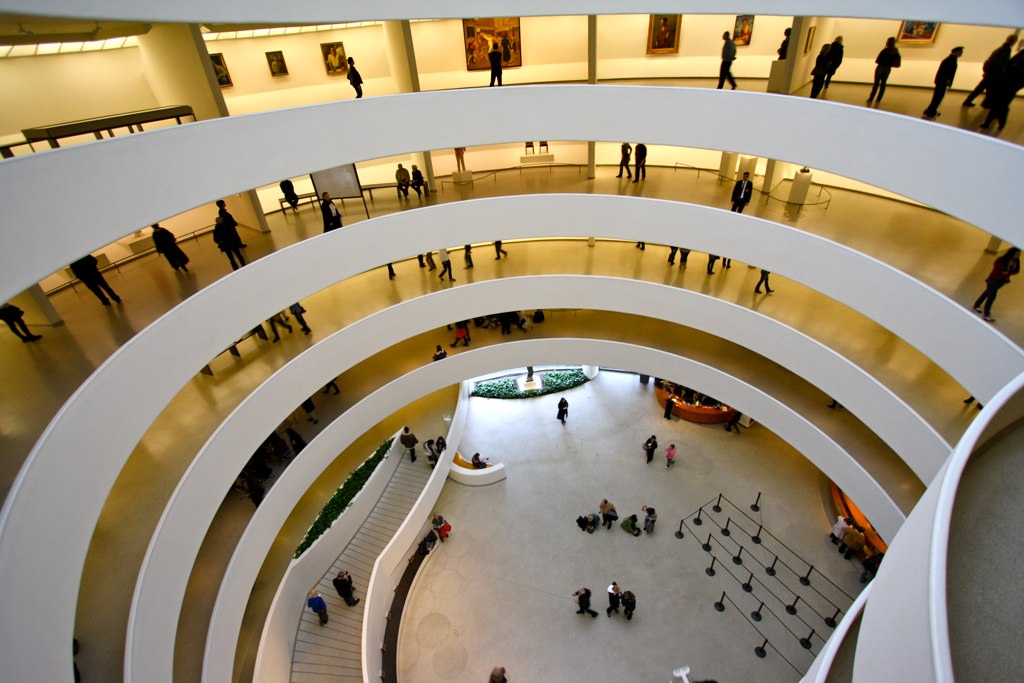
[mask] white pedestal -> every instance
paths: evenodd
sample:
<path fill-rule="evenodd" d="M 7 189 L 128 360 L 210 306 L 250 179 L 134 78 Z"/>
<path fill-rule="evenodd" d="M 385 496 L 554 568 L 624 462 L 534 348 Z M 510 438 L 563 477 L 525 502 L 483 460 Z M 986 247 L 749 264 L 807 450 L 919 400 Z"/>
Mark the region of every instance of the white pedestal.
<path fill-rule="evenodd" d="M 767 87 L 767 92 L 772 93 L 783 93 L 785 89 L 786 65 L 786 61 L 782 60 L 776 60 L 771 63 Z"/>
<path fill-rule="evenodd" d="M 473 172 L 470 170 L 459 172 L 452 172 L 452 180 L 457 184 L 473 184 Z"/>
<path fill-rule="evenodd" d="M 517 379 L 517 384 L 520 391 L 541 390 L 542 385 L 539 373 L 535 373 L 533 380 L 527 381 L 525 376 L 521 377 Z"/>
<path fill-rule="evenodd" d="M 737 180 L 741 178 L 743 173 L 745 172 L 749 173 L 751 181 L 755 178 L 755 173 L 758 160 L 758 157 L 741 156 L 740 159 L 736 176 Z"/>
<path fill-rule="evenodd" d="M 553 163 L 556 157 L 552 154 L 529 154 L 527 155 L 521 155 L 520 159 L 520 163 L 524 165 L 532 163 Z"/>
<path fill-rule="evenodd" d="M 154 247 L 153 239 L 151 235 L 148 235 L 129 240 L 128 245 L 133 254 L 137 254 Z"/>
<path fill-rule="evenodd" d="M 735 179 L 735 177 L 738 155 L 730 152 L 722 152 L 721 161 L 719 171 L 719 176 L 729 179 Z"/>
<path fill-rule="evenodd" d="M 813 174 L 809 172 L 798 172 L 794 178 L 790 191 L 788 202 L 794 204 L 805 205 Z"/>

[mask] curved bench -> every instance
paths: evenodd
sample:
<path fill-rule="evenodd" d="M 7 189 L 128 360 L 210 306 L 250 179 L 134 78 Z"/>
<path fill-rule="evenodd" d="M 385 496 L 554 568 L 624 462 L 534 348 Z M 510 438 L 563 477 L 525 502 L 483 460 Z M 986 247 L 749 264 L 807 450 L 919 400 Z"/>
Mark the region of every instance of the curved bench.
<path fill-rule="evenodd" d="M 507 478 L 504 463 L 487 463 L 485 468 L 477 469 L 471 462 L 465 460 L 457 450 L 453 457 L 452 465 L 448 474 L 449 479 L 458 483 L 469 486 L 484 486 L 498 482 Z"/>

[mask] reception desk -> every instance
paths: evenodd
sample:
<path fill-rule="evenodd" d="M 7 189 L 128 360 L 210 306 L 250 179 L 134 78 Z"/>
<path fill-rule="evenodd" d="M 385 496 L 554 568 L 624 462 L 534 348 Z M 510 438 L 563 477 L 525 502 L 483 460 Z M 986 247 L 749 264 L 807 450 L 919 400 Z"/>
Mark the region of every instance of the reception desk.
<path fill-rule="evenodd" d="M 683 420 L 701 424 L 714 424 L 726 422 L 737 412 L 729 407 L 715 408 L 685 404 L 676 396 L 677 400 L 672 413 Z M 656 392 L 659 403 L 663 408 L 669 394 L 663 389 L 657 387 Z"/>

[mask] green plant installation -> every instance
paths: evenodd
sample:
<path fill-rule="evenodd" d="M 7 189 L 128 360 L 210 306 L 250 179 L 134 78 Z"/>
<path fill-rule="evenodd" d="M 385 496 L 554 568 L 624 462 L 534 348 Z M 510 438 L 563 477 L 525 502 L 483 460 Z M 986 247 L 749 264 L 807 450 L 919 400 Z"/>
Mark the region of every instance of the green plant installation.
<path fill-rule="evenodd" d="M 563 391 L 582 385 L 589 380 L 580 369 L 544 372 L 541 377 L 541 388 L 536 390 L 520 391 L 515 378 L 504 378 L 479 382 L 475 386 L 471 395 L 477 397 L 503 399 L 517 399 L 530 398 Z"/>

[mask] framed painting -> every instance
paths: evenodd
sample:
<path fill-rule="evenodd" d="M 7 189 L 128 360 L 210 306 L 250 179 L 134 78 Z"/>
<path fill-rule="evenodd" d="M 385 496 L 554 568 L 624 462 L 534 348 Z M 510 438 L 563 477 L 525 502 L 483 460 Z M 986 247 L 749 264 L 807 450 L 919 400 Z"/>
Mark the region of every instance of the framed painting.
<path fill-rule="evenodd" d="M 343 43 L 339 42 L 325 43 L 320 45 L 321 52 L 327 75 L 332 76 L 347 74 L 348 68 L 347 59 L 344 48 Z"/>
<path fill-rule="evenodd" d="M 939 22 L 930 22 L 911 20 L 904 20 L 901 24 L 897 39 L 897 43 L 924 44 L 929 44 L 934 42 L 939 25 L 940 26 Z"/>
<path fill-rule="evenodd" d="M 752 37 L 752 32 L 755 16 L 753 15 L 738 15 L 735 19 L 733 35 L 733 41 L 736 46 L 745 46 L 749 45 Z"/>
<path fill-rule="evenodd" d="M 808 29 L 807 33 L 804 47 L 803 48 L 803 54 L 805 55 L 809 54 L 813 46 L 814 39 L 816 31 L 816 26 L 812 26 Z"/>
<path fill-rule="evenodd" d="M 272 77 L 285 76 L 289 74 L 282 51 L 265 52 L 265 54 Z"/>
<path fill-rule="evenodd" d="M 232 80 L 222 53 L 210 54 L 210 57 L 218 84 L 221 88 L 234 86 Z"/>
<path fill-rule="evenodd" d="M 679 50 L 680 30 L 682 15 L 659 15 L 651 14 L 650 19 L 646 54 L 678 54 Z"/>
<path fill-rule="evenodd" d="M 490 70 L 488 54 L 495 44 L 501 53 L 502 68 L 522 67 L 522 47 L 520 31 L 520 20 L 517 16 L 503 18 L 483 18 L 463 19 L 463 34 L 467 71 Z"/>

